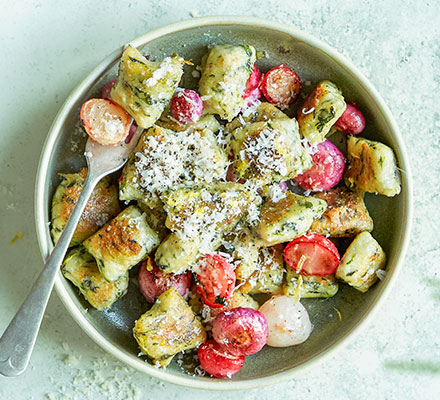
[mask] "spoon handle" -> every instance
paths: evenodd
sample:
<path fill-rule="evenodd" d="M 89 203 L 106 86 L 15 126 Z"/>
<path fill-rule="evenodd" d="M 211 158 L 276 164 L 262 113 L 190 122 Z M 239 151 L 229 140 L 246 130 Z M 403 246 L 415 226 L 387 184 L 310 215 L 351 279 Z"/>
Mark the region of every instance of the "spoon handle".
<path fill-rule="evenodd" d="M 7 376 L 15 376 L 20 374 L 26 369 L 33 349 L 40 326 L 54 283 L 57 272 L 62 262 L 80 218 L 90 196 L 100 177 L 98 177 L 89 171 L 77 203 L 57 243 L 49 257 L 42 271 L 33 286 L 29 294 L 3 334 L 0 340 L 0 374 Z"/>

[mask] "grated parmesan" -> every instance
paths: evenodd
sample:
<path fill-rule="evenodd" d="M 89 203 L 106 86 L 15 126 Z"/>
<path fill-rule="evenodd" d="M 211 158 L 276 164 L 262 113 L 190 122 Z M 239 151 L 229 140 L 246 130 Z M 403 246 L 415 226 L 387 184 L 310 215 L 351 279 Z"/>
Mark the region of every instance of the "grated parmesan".
<path fill-rule="evenodd" d="M 285 192 L 283 191 L 279 185 L 272 185 L 269 189 L 268 194 L 270 198 L 274 203 L 278 203 L 281 199 L 285 198 L 286 196 Z"/>
<path fill-rule="evenodd" d="M 245 103 L 245 104 L 241 111 L 242 111 L 242 115 L 245 117 L 248 117 L 252 115 L 256 114 L 258 108 L 261 103 L 260 101 L 256 99 L 256 100 L 249 102 Z M 245 125 L 244 123 L 241 125 Z"/>
<path fill-rule="evenodd" d="M 149 78 L 143 81 L 144 84 L 149 87 L 154 86 L 158 83 L 159 80 L 163 79 L 166 75 L 172 71 L 172 61 L 171 57 L 166 57 L 160 64 L 159 68 L 153 71 L 152 77 Z"/>
<path fill-rule="evenodd" d="M 176 132 L 161 130 L 160 135 L 146 135 L 142 150 L 137 152 L 135 164 L 136 174 L 130 184 L 141 189 L 145 196 L 144 202 L 155 201 L 164 193 L 172 189 L 214 182 L 225 179 L 228 165 L 227 158 L 222 149 L 217 145 L 213 133 L 207 129 L 192 132 L 186 131 Z"/>
<path fill-rule="evenodd" d="M 240 153 L 240 158 L 243 160 L 249 160 L 250 162 L 262 176 L 269 174 L 274 171 L 283 176 L 288 175 L 288 168 L 286 159 L 278 155 L 277 146 L 277 141 L 279 141 L 282 147 L 283 137 L 278 130 L 266 127 L 257 134 L 244 142 L 244 149 Z"/>

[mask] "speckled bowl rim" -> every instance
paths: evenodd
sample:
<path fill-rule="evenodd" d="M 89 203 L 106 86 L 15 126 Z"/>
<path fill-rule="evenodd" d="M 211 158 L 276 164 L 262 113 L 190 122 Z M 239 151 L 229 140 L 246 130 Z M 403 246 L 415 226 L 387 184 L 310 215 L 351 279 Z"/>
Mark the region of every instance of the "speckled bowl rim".
<path fill-rule="evenodd" d="M 404 196 L 402 215 L 404 219 L 397 246 L 399 250 L 396 256 L 388 265 L 390 272 L 381 286 L 376 298 L 366 310 L 365 315 L 350 331 L 338 338 L 335 344 L 301 365 L 285 371 L 261 378 L 238 381 L 211 379 L 200 380 L 188 375 L 177 375 L 162 369 L 155 368 L 139 359 L 134 359 L 130 354 L 103 337 L 76 306 L 63 284 L 60 273 L 55 280 L 56 291 L 67 309 L 83 330 L 102 348 L 130 366 L 153 377 L 172 383 L 198 389 L 219 390 L 238 390 L 256 388 L 286 381 L 314 366 L 349 342 L 366 326 L 385 299 L 397 277 L 405 256 L 409 241 L 413 215 L 412 178 L 408 158 L 403 140 L 398 127 L 389 109 L 378 92 L 362 73 L 347 59 L 325 43 L 308 34 L 290 26 L 254 17 L 220 17 L 216 16 L 186 20 L 153 30 L 131 41 L 134 46 L 141 46 L 164 35 L 188 29 L 213 25 L 239 25 L 266 28 L 285 33 L 305 42 L 330 56 L 340 67 L 349 71 L 379 108 L 385 121 L 392 129 L 391 134 L 397 142 L 401 169 L 406 171 L 401 196 Z M 102 74 L 107 70 L 109 65 L 121 56 L 122 46 L 103 60 L 68 97 L 58 113 L 50 129 L 41 154 L 37 175 L 35 193 L 35 209 L 36 227 L 39 244 L 43 259 L 46 260 L 53 247 L 47 232 L 48 210 L 44 200 L 45 187 L 51 155 L 61 128 L 72 106 L 86 89 Z"/>

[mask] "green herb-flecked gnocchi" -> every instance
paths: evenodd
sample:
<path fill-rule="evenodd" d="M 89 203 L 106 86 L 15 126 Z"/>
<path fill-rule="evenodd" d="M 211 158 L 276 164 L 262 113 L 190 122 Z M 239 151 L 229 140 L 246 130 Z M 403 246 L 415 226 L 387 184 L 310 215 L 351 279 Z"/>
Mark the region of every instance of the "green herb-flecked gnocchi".
<path fill-rule="evenodd" d="M 290 118 L 282 111 L 275 106 L 269 103 L 265 102 L 261 102 L 256 108 L 252 107 L 247 110 L 246 114 L 242 114 L 234 119 L 230 122 L 226 124 L 226 130 L 229 132 L 233 132 L 236 128 L 240 128 L 250 123 L 259 122 L 265 122 L 273 120 L 286 119 Z"/>
<path fill-rule="evenodd" d="M 99 269 L 104 277 L 110 281 L 116 280 L 127 271 L 146 257 L 151 250 L 157 246 L 159 242 L 159 238 L 156 232 L 151 229 L 146 220 L 145 215 L 135 206 L 130 206 L 125 209 L 115 218 L 83 243 L 88 252 L 94 256 L 97 262 Z"/>
<path fill-rule="evenodd" d="M 259 304 L 253 297 L 248 294 L 243 293 L 238 290 L 235 290 L 231 300 L 228 304 L 228 307 L 232 309 L 233 308 L 242 307 L 251 308 L 256 310 L 259 308 Z"/>
<path fill-rule="evenodd" d="M 184 60 L 176 54 L 166 58 L 160 62 L 153 62 L 148 60 L 135 48 L 131 46 L 127 46 L 122 55 L 119 67 L 119 71 L 117 79 L 110 93 L 110 99 L 122 106 L 135 120 L 139 127 L 146 129 L 152 126 L 160 116 L 169 102 L 180 81 L 183 71 Z"/>
<path fill-rule="evenodd" d="M 195 261 L 203 254 L 213 252 L 219 248 L 222 242 L 221 236 L 214 232 L 206 233 L 191 237 L 187 237 L 174 232 L 172 232 L 161 242 L 156 251 L 155 256 L 156 265 L 164 272 L 178 274 L 183 272 L 192 266 Z"/>
<path fill-rule="evenodd" d="M 71 241 L 70 246 L 76 246 L 89 237 L 111 219 L 118 214 L 120 210 L 117 190 L 117 186 L 113 183 L 109 177 L 104 177 L 96 186 L 86 205 Z M 59 174 L 64 178 L 56 190 L 52 200 L 51 233 L 54 243 L 56 244 L 78 200 L 87 175 L 87 168 L 83 168 L 80 172 L 71 174 Z"/>
<path fill-rule="evenodd" d="M 127 271 L 116 280 L 112 282 L 107 281 L 101 274 L 94 258 L 81 246 L 73 249 L 67 254 L 61 267 L 61 271 L 65 278 L 69 280 L 77 287 L 88 302 L 96 309 L 100 310 L 111 307 L 113 303 L 127 293 L 129 278 Z"/>
<path fill-rule="evenodd" d="M 245 233 L 245 234 L 238 236 L 233 244 L 234 248 L 232 255 L 237 264 L 235 271 L 236 277 L 238 281 L 244 281 L 249 278 L 256 269 L 257 269 L 258 265 L 260 245 L 256 239 L 251 234 Z"/>
<path fill-rule="evenodd" d="M 203 254 L 209 253 L 216 250 L 222 242 L 223 235 L 233 230 L 239 221 L 247 216 L 250 210 L 258 210 L 261 204 L 261 198 L 255 190 L 250 190 L 243 185 L 232 183 L 219 183 L 201 188 L 189 188 L 173 190 L 168 196 L 164 196 L 164 207 L 167 213 L 166 226 L 173 232 L 161 243 L 156 252 L 155 260 L 159 268 L 168 273 L 179 273 L 186 269 Z"/>
<path fill-rule="evenodd" d="M 155 125 L 159 126 L 166 129 L 177 132 L 182 131 L 188 131 L 201 130 L 208 129 L 214 133 L 218 132 L 221 126 L 219 122 L 213 114 L 206 114 L 202 115 L 200 119 L 196 122 L 189 124 L 185 124 L 180 122 L 173 117 L 170 110 L 169 105 L 164 111 Z"/>
<path fill-rule="evenodd" d="M 225 183 L 221 182 L 211 185 L 207 185 L 202 188 L 186 188 L 174 190 L 165 198 L 164 207 L 168 215 L 166 223 L 167 227 L 172 230 L 179 230 L 189 237 L 206 234 L 208 230 L 224 234 L 232 230 L 240 220 L 246 216 L 250 210 L 256 209 L 258 211 L 262 201 L 256 190 L 253 190 L 243 185 L 230 182 Z"/>
<path fill-rule="evenodd" d="M 145 313 L 137 320 L 133 330 L 133 334 L 143 353 L 152 359 L 153 364 L 158 366 L 165 367 L 169 364 L 174 356 L 179 352 L 196 348 L 202 343 L 206 341 L 206 334 L 205 329 L 188 304 L 173 287 L 159 296 L 151 309 Z"/>
<path fill-rule="evenodd" d="M 283 245 L 275 245 L 277 246 L 267 247 L 260 249 L 259 256 L 256 269 L 246 281 L 239 289 L 242 293 L 249 294 L 253 294 L 264 293 L 274 295 L 282 293 L 285 272 L 283 254 Z"/>
<path fill-rule="evenodd" d="M 338 290 L 338 284 L 334 275 L 325 275 L 321 276 L 300 274 L 288 267 L 287 270 L 284 287 L 284 294 L 297 298 L 328 298 L 334 296 Z"/>
<path fill-rule="evenodd" d="M 157 233 L 161 242 L 169 233 L 169 231 L 166 226 L 165 223 L 167 216 L 162 203 L 158 204 L 156 207 L 151 208 L 146 205 L 141 201 L 138 201 L 137 204 L 138 208 L 144 213 L 146 220 L 149 226 Z"/>
<path fill-rule="evenodd" d="M 244 104 L 243 95 L 247 81 L 252 71 L 256 58 L 256 50 L 251 46 L 245 45 L 241 46 L 231 45 L 215 45 L 209 52 L 202 61 L 202 71 L 201 78 L 199 82 L 199 89 L 204 105 L 204 109 L 206 113 L 218 114 L 221 118 L 230 121 L 239 113 Z"/>
<path fill-rule="evenodd" d="M 320 218 L 326 208 L 326 201 L 312 197 L 306 197 L 287 192 L 283 198 L 276 202 L 270 199 L 267 199 L 261 210 L 259 223 L 254 228 L 254 233 L 261 241 L 265 246 L 269 246 L 290 241 L 296 237 L 302 235 L 307 232 L 314 220 Z"/>
<path fill-rule="evenodd" d="M 386 255 L 382 248 L 369 232 L 362 232 L 355 238 L 348 248 L 343 256 L 339 265 L 336 271 L 336 277 L 342 280 L 361 292 L 365 292 L 378 280 L 377 272 L 384 269 L 386 264 Z"/>
<path fill-rule="evenodd" d="M 346 108 L 346 104 L 341 92 L 335 84 L 326 80 L 318 83 L 315 89 L 307 96 L 298 112 L 297 118 L 299 125 L 300 134 L 305 138 L 313 145 L 323 142 L 330 129 L 343 113 Z"/>
<path fill-rule="evenodd" d="M 251 123 L 233 130 L 229 146 L 233 159 L 233 166 L 234 174 L 237 178 L 251 181 L 263 185 L 286 180 L 293 178 L 311 167 L 312 161 L 310 156 L 301 144 L 297 123 L 295 119 L 284 118 Z"/>
<path fill-rule="evenodd" d="M 373 221 L 366 207 L 363 199 L 364 193 L 358 190 L 353 190 L 343 187 L 338 187 L 325 192 L 314 194 L 314 197 L 327 201 L 327 209 L 319 219 L 315 220 L 308 232 L 320 234 L 324 236 L 337 237 L 345 237 L 354 236 L 361 232 L 366 231 L 371 232 L 373 229 Z"/>
<path fill-rule="evenodd" d="M 350 136 L 347 141 L 347 154 L 348 164 L 344 176 L 345 182 L 348 187 L 356 187 L 366 192 L 377 193 L 390 197 L 392 197 L 400 193 L 401 188 L 400 177 L 393 150 L 389 147 L 382 143 L 359 137 Z"/>

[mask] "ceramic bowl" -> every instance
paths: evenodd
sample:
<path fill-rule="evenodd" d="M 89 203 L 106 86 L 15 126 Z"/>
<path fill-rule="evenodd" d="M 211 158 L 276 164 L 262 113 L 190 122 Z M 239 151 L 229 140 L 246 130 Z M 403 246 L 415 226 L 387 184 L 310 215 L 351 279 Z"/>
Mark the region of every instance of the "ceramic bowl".
<path fill-rule="evenodd" d="M 340 86 L 346 98 L 357 103 L 366 116 L 367 127 L 363 135 L 374 140 L 379 140 L 394 148 L 402 172 L 402 193 L 394 198 L 366 194 L 366 203 L 375 223 L 373 235 L 383 247 L 388 256 L 387 274 L 385 278 L 366 293 L 361 293 L 342 283 L 336 296 L 324 302 L 312 299 L 303 301 L 310 314 L 314 329 L 312 336 L 302 345 L 286 348 L 265 348 L 258 354 L 248 357 L 242 370 L 229 380 L 222 380 L 185 373 L 174 361 L 167 369 L 157 369 L 138 357 L 139 349 L 132 335 L 133 322 L 148 308 L 132 278 L 128 294 L 107 311 L 99 312 L 90 307 L 74 287 L 58 273 L 55 286 L 59 296 L 76 321 L 95 342 L 125 363 L 147 374 L 166 381 L 195 388 L 228 390 L 251 388 L 276 383 L 294 376 L 340 347 L 370 320 L 389 291 L 404 257 L 408 242 L 411 220 L 411 185 L 408 161 L 403 141 L 393 117 L 378 92 L 352 64 L 328 45 L 301 31 L 276 23 L 254 18 L 227 18 L 213 17 L 185 21 L 155 30 L 130 42 L 152 58 L 160 59 L 174 51 L 198 64 L 208 45 L 223 43 L 251 44 L 259 50 L 265 50 L 268 57 L 257 62 L 263 71 L 282 63 L 294 68 L 303 81 L 305 92 L 310 91 L 319 80 L 330 79 Z M 75 172 L 85 165 L 83 154 L 85 142 L 79 123 L 79 108 L 86 99 L 99 96 L 101 87 L 116 76 L 118 60 L 121 54 L 122 47 L 102 61 L 69 96 L 52 125 L 42 152 L 36 185 L 36 227 L 43 260 L 53 248 L 48 225 L 52 195 L 60 180 L 57 174 L 61 172 Z M 189 66 L 182 85 L 188 87 L 195 86 Z M 338 308 L 342 316 L 341 321 L 333 308 Z M 131 271 L 134 278 L 136 271 Z"/>

